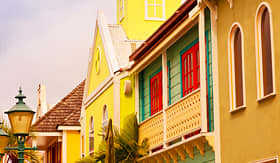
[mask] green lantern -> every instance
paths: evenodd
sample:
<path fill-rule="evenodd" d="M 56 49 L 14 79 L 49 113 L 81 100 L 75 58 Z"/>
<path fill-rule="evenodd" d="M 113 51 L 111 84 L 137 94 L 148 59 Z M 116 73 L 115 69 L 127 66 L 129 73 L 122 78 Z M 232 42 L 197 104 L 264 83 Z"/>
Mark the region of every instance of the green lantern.
<path fill-rule="evenodd" d="M 5 112 L 7 114 L 11 125 L 12 131 L 13 132 L 15 136 L 27 136 L 29 132 L 35 112 L 28 107 L 23 100 L 23 99 L 27 97 L 23 95 L 22 92 L 21 88 L 20 87 L 19 94 L 14 98 L 18 99 L 18 101 L 15 106 L 12 107 L 9 111 Z"/>

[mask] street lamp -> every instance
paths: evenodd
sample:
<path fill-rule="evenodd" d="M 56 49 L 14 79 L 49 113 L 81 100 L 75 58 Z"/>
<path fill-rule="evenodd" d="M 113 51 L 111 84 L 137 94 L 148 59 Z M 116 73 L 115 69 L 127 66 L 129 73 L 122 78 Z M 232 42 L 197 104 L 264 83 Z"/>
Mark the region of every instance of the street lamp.
<path fill-rule="evenodd" d="M 20 163 L 24 163 L 24 150 L 35 150 L 38 148 L 25 148 L 24 144 L 26 136 L 28 136 L 29 132 L 35 112 L 28 107 L 23 100 L 23 99 L 27 97 L 23 95 L 22 92 L 21 88 L 19 90 L 19 94 L 14 98 L 18 99 L 18 101 L 15 106 L 13 106 L 9 111 L 5 112 L 8 116 L 14 136 L 16 136 L 18 145 L 18 147 L 8 147 L 4 149 L 9 150 L 17 150 L 19 155 L 18 162 Z"/>
<path fill-rule="evenodd" d="M 5 152 L 5 148 L 8 144 L 9 140 L 9 136 L 4 130 L 3 132 L 2 125 L 3 124 L 2 121 L 0 121 L 0 163 L 2 159 L 2 156 L 3 158 Z"/>

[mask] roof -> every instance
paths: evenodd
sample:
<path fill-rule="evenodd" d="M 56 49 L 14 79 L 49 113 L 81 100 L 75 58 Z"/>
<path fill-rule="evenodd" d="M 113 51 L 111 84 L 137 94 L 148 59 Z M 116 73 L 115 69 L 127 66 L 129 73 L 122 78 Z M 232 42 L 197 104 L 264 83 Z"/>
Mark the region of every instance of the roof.
<path fill-rule="evenodd" d="M 133 52 L 132 48 L 133 49 L 132 45 L 133 43 L 135 47 L 139 47 L 142 43 L 144 41 L 132 40 L 128 40 L 128 39 L 125 32 L 120 24 L 109 24 L 108 27 L 112 40 L 113 45 L 117 59 L 118 63 L 120 67 L 124 67 L 128 65 L 129 61 L 129 55 Z"/>
<path fill-rule="evenodd" d="M 60 126 L 80 126 L 79 120 L 81 111 L 83 96 L 85 81 L 86 80 L 84 80 L 66 96 L 54 106 L 44 115 L 37 121 L 32 125 L 32 132 L 58 132 L 57 127 Z"/>
<path fill-rule="evenodd" d="M 178 9 L 176 10 L 174 14 L 157 29 L 144 43 L 129 56 L 130 61 L 135 61 L 147 55 L 147 52 L 154 48 L 159 42 L 167 37 L 171 31 L 172 31 L 184 20 L 188 17 L 188 13 L 197 5 L 197 0 L 188 0 Z"/>

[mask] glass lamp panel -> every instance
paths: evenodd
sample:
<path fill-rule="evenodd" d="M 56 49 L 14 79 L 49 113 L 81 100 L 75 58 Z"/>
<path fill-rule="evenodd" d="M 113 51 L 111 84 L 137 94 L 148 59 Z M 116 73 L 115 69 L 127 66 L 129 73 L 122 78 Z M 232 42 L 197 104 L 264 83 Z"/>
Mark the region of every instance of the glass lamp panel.
<path fill-rule="evenodd" d="M 14 134 L 28 134 L 29 132 L 30 127 L 33 119 L 34 113 L 32 112 L 12 112 L 11 114 L 10 112 L 8 116 L 11 124 L 12 130 Z"/>
<path fill-rule="evenodd" d="M 7 147 L 8 146 L 9 138 L 8 136 L 0 136 L 0 153 L 5 153 L 5 147 Z"/>

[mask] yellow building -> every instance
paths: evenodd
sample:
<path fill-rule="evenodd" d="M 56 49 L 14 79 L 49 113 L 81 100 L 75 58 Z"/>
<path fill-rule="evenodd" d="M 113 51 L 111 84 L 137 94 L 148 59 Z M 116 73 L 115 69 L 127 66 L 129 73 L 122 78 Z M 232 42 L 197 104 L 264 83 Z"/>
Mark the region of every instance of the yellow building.
<path fill-rule="evenodd" d="M 103 127 L 107 125 L 110 117 L 113 121 L 113 125 L 119 128 L 122 126 L 123 118 L 127 115 L 134 112 L 134 92 L 132 85 L 134 82 L 127 72 L 122 72 L 129 64 L 128 55 L 139 45 L 140 41 L 132 41 L 128 40 L 123 29 L 122 29 L 121 25 L 113 24 L 107 24 L 103 14 L 100 12 L 97 17 L 93 44 L 90 50 L 90 57 L 87 77 L 84 95 L 83 106 L 81 117 L 82 130 L 81 141 L 81 150 L 82 156 L 92 154 L 98 147 L 103 138 L 100 134 Z"/>
<path fill-rule="evenodd" d="M 82 113 L 81 116 L 82 133 L 81 138 L 81 146 L 82 156 L 92 154 L 98 146 L 103 138 L 99 135 L 102 127 L 104 127 L 107 123 L 109 118 L 113 118 L 113 123 L 116 127 L 121 128 L 124 118 L 129 114 L 135 112 L 135 101 L 134 78 L 133 74 L 129 74 L 126 70 L 131 66 L 132 62 L 129 62 L 129 55 L 142 44 L 143 40 L 150 36 L 183 2 L 182 0 L 161 0 L 157 1 L 145 0 L 138 1 L 128 0 L 117 0 L 117 24 L 107 24 L 102 12 L 98 14 L 96 22 L 93 45 L 90 49 L 90 58 L 84 96 Z"/>
<path fill-rule="evenodd" d="M 280 13 L 280 2 L 276 0 L 227 0 L 229 1 L 218 0 L 217 3 L 219 15 L 217 21 L 218 34 L 217 32 L 218 44 L 219 90 L 220 129 L 221 151 L 221 162 L 226 163 L 279 163 L 280 148 L 279 139 L 280 134 L 279 130 L 280 118 L 279 102 L 280 84 L 280 69 L 277 63 L 280 62 L 279 48 L 280 40 L 280 32 L 278 28 L 280 25 L 279 17 Z"/>
<path fill-rule="evenodd" d="M 33 146 L 37 146 L 39 151 L 41 151 L 43 155 L 43 163 L 73 163 L 80 158 L 80 124 L 79 120 L 81 111 L 83 96 L 85 80 L 74 89 L 59 102 L 54 106 L 46 113 L 37 120 L 32 126 L 32 142 Z"/>
<path fill-rule="evenodd" d="M 121 24 L 126 34 L 128 39 L 133 40 L 144 40 L 151 36 L 158 27 L 163 23 L 174 13 L 176 9 L 180 7 L 186 0 L 117 0 L 117 24 Z"/>

